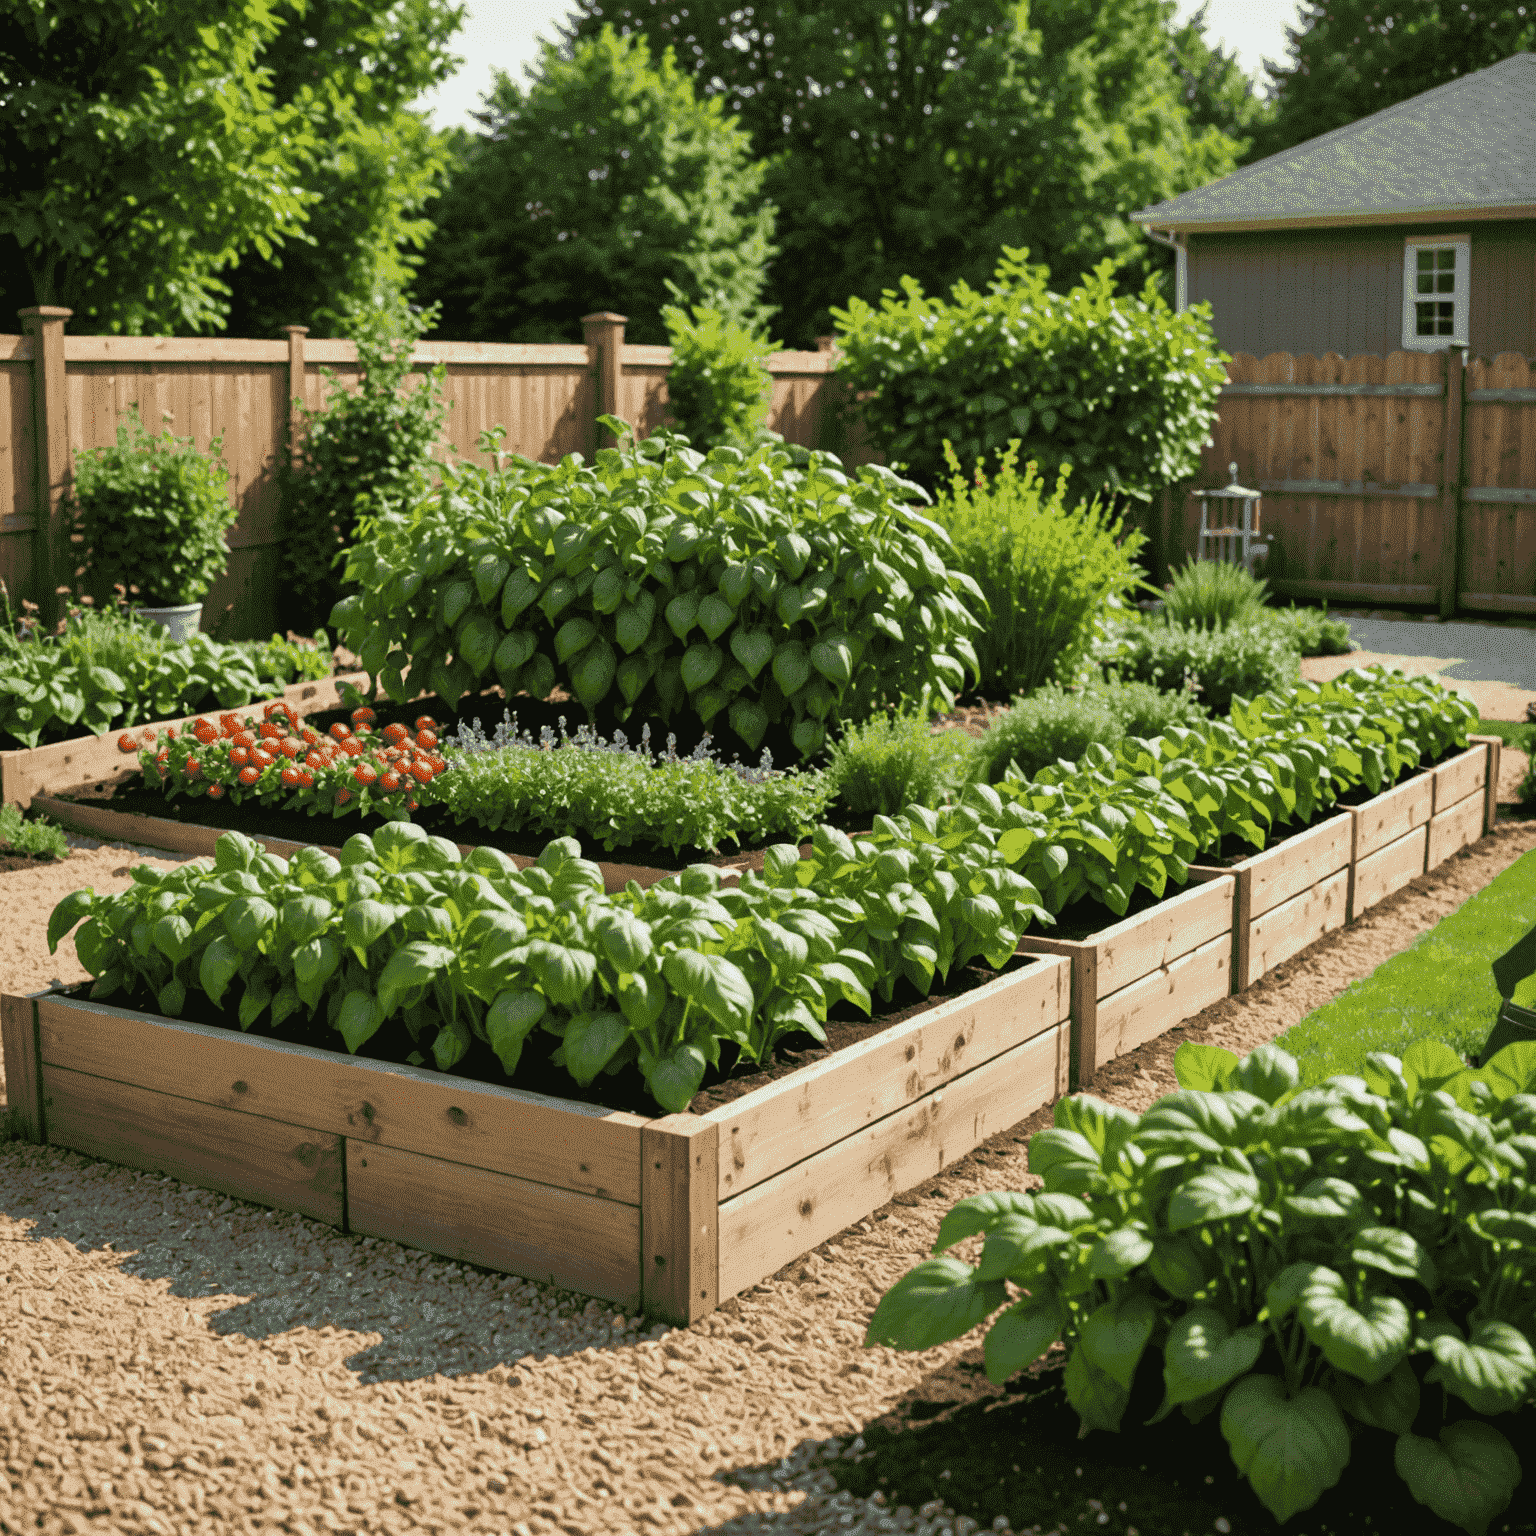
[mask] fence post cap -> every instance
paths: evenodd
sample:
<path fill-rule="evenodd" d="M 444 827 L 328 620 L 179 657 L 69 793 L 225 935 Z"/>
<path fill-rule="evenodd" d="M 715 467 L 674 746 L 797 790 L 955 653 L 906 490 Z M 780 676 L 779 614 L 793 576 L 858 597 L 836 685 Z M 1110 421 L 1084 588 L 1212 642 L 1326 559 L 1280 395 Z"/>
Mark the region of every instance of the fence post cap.
<path fill-rule="evenodd" d="M 296 333 L 302 335 L 308 334 L 310 327 L 303 325 L 285 325 L 280 328 L 286 334 L 292 335 Z"/>
<path fill-rule="evenodd" d="M 601 322 L 627 324 L 628 316 L 614 312 L 604 311 L 585 315 L 580 319 L 583 326 L 590 323 Z"/>
<path fill-rule="evenodd" d="M 46 320 L 67 320 L 73 316 L 73 310 L 66 307 L 47 305 L 26 307 L 18 311 L 19 317 L 24 321 L 31 318 Z"/>

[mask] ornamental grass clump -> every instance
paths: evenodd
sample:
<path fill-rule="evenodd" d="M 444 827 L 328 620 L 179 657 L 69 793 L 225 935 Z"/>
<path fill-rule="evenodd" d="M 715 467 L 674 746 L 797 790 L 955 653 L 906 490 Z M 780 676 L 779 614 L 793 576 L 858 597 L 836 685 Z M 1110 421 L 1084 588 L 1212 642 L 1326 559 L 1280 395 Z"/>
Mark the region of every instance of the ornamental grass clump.
<path fill-rule="evenodd" d="M 782 722 L 804 758 L 822 749 L 826 722 L 905 698 L 949 704 L 977 665 L 970 639 L 986 606 L 974 581 L 960 568 L 945 530 L 915 509 L 926 493 L 880 465 L 845 473 L 835 456 L 812 452 L 800 463 L 774 442 L 748 453 L 723 445 L 704 456 L 664 431 L 625 450 L 601 449 L 593 466 L 570 454 L 557 466 L 513 457 L 504 470 L 444 466 L 441 490 L 367 519 L 346 569 L 361 591 L 337 605 L 332 619 L 365 668 L 400 702 L 427 688 L 451 707 L 471 688 L 493 683 L 543 700 L 559 682 L 588 710 L 697 722 L 718 732 L 729 729 L 755 753 L 772 725 Z M 605 416 L 606 429 L 627 435 L 625 423 Z"/>
<path fill-rule="evenodd" d="M 619 730 L 607 741 L 587 724 L 568 735 L 562 717 L 558 736 L 546 725 L 537 739 L 517 729 L 516 719 L 509 711 L 488 738 L 479 720 L 444 739 L 443 750 L 454 771 L 433 786 L 427 798 L 460 820 L 490 829 L 592 837 L 608 850 L 639 845 L 716 852 L 722 844 L 747 844 L 771 838 L 798 838 L 814 829 L 833 797 L 833 780 L 817 770 L 776 770 L 766 748 L 755 766 L 723 761 L 712 752 L 708 735 L 686 756 L 677 755 L 675 734 L 660 753 L 652 750 L 649 724 L 633 746 Z"/>
<path fill-rule="evenodd" d="M 1028 1163 L 1044 1190 L 973 1195 L 945 1215 L 931 1257 L 892 1286 L 872 1314 L 867 1343 L 926 1350 L 988 1324 L 983 1350 L 988 1379 L 1001 1385 L 1060 1341 L 1067 1353 L 1063 1384 L 1084 1432 L 1120 1432 L 1138 1374 L 1157 1374 L 1164 1389 L 1158 1420 L 1178 1411 L 1195 1424 L 1215 1415 L 1235 1466 L 1280 1523 L 1313 1506 L 1346 1472 L 1355 1439 L 1392 1436 L 1395 1468 L 1417 1502 L 1473 1536 L 1480 1536 L 1508 1504 L 1522 1475 L 1521 1455 L 1499 1426 L 1536 1396 L 1536 1213 L 1536 1043 L 1512 1044 L 1476 1071 L 1442 1043 L 1417 1042 L 1399 1057 L 1373 1052 L 1354 1074 L 1304 1088 L 1295 1058 L 1268 1044 L 1241 1059 L 1221 1048 L 1185 1041 L 1174 1056 L 1179 1088 L 1139 1115 L 1084 1094 L 1057 1101 L 1054 1127 L 1031 1137 Z M 975 1236 L 984 1239 L 978 1264 L 963 1263 L 948 1250 Z"/>

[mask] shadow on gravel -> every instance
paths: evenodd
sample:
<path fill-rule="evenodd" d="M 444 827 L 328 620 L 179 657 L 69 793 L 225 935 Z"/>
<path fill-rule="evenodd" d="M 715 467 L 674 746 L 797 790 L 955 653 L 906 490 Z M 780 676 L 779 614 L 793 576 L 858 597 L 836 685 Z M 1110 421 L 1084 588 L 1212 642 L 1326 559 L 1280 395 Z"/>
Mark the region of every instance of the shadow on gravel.
<path fill-rule="evenodd" d="M 328 1226 L 54 1148 L 0 1144 L 0 1216 L 31 1225 L 31 1236 L 66 1240 L 85 1253 L 110 1253 L 124 1272 L 147 1281 L 167 1281 L 171 1295 L 190 1300 L 226 1300 L 200 1309 L 213 1333 L 263 1339 L 303 1328 L 380 1335 L 378 1342 L 355 1352 L 345 1362 L 364 1382 L 484 1373 L 537 1354 L 566 1355 L 585 1349 L 627 1346 L 649 1334 L 608 1303 L 370 1239 L 348 1236 Z"/>

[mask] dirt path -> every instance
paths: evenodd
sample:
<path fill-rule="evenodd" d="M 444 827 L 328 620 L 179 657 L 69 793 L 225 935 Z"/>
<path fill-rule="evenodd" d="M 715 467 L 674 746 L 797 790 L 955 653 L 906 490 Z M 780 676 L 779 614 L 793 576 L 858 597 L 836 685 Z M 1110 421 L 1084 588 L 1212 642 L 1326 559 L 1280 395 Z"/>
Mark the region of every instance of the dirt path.
<path fill-rule="evenodd" d="M 646 1329 L 594 1301 L 365 1239 L 47 1147 L 0 1146 L 0 1533 L 324 1532 L 600 1533 L 970 1531 L 972 1525 L 832 1494 L 826 1458 L 853 1453 L 857 1432 L 914 1394 L 930 1399 L 976 1395 L 978 1348 L 960 1343 L 912 1357 L 861 1348 L 864 1325 L 881 1290 L 927 1253 L 942 1213 L 962 1195 L 1025 1182 L 1024 1142 L 1045 1111 L 689 1330 Z M 1536 821 L 1508 825 L 1251 988 L 1100 1073 L 1094 1091 L 1138 1109 L 1172 1085 L 1171 1054 L 1184 1037 L 1244 1048 L 1275 1035 L 1412 941 L 1536 843 Z M 0 875 L 5 934 L 0 983 L 33 985 L 66 966 L 33 961 L 42 878 L 31 870 Z M 121 881 L 130 855 L 112 851 L 75 867 L 61 889 L 74 888 L 88 868 Z"/>

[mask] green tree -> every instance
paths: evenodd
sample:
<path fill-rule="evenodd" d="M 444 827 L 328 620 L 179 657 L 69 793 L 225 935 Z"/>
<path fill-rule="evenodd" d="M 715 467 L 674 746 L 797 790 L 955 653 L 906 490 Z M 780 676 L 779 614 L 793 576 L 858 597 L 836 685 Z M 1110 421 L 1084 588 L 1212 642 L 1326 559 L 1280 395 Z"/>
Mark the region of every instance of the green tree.
<path fill-rule="evenodd" d="M 606 28 L 562 54 L 549 46 L 526 89 L 501 72 L 478 118 L 485 132 L 458 136 L 458 166 L 436 214 L 437 232 L 429 246 L 417 292 L 443 305 L 438 334 L 460 338 L 541 342 L 580 339 L 580 315 L 595 310 L 618 310 L 630 316 L 629 340 L 656 345 L 667 341 L 662 314 L 673 281 L 686 297 L 757 321 L 774 211 L 762 201 L 763 168 L 752 160 L 747 135 L 728 118 L 719 99 L 700 101 L 668 50 L 656 64 L 644 39 L 625 40 Z"/>
<path fill-rule="evenodd" d="M 305 186 L 315 196 L 302 231 L 269 257 L 249 252 L 229 279 L 233 291 L 228 326 L 237 335 L 268 336 L 285 323 L 306 324 L 317 334 L 338 335 L 347 315 L 381 294 L 408 288 L 432 227 L 427 208 L 440 189 L 447 165 L 446 136 L 435 132 L 411 103 L 450 74 L 457 63 L 449 44 L 462 19 L 462 8 L 451 0 L 281 0 L 278 11 L 284 25 L 260 55 L 278 104 L 308 102 L 318 148 L 303 173 Z"/>
<path fill-rule="evenodd" d="M 297 232 L 313 195 L 304 186 L 302 168 L 315 145 L 303 102 L 276 107 L 260 55 L 280 25 L 269 0 L 0 0 L 0 276 L 7 305 L 68 304 L 86 326 L 125 332 L 199 328 L 216 320 L 223 289 L 219 276 L 246 248 L 265 253 Z"/>
<path fill-rule="evenodd" d="M 1250 161 L 1288 148 L 1536 46 L 1536 5 L 1482 0 L 1400 0 L 1388 7 L 1375 0 L 1304 0 L 1297 27 L 1287 29 L 1288 60 L 1268 66 L 1275 98 L 1274 125 L 1258 135 L 1248 157 Z"/>
<path fill-rule="evenodd" d="M 1003 246 L 1027 246 L 1055 272 L 1069 278 L 1110 255 L 1132 289 L 1162 261 L 1124 214 L 1222 175 L 1235 164 L 1235 145 L 1218 126 L 1194 127 L 1173 65 L 1170 0 L 909 0 L 893 7 L 887 0 L 748 0 L 583 0 L 565 35 L 568 48 L 609 26 L 673 50 L 703 96 L 738 115 L 757 153 L 771 161 L 765 191 L 781 212 L 780 254 L 773 268 L 769 298 L 783 313 L 778 327 L 795 346 L 829 329 L 829 310 L 855 294 L 874 303 L 906 274 L 937 291 L 960 279 L 984 285 Z"/>
<path fill-rule="evenodd" d="M 1235 55 L 1227 52 L 1219 43 L 1213 46 L 1206 34 L 1209 0 L 1172 34 L 1173 68 L 1182 85 L 1182 97 L 1192 126 L 1197 129 L 1216 128 L 1234 142 L 1240 155 L 1248 149 L 1257 133 L 1268 127 L 1274 113 L 1271 103 L 1256 92 L 1254 80 L 1243 70 Z"/>

